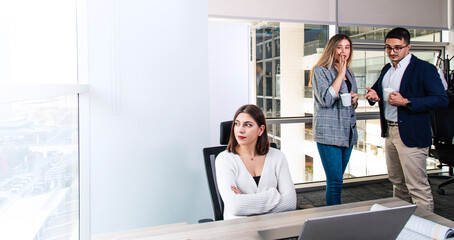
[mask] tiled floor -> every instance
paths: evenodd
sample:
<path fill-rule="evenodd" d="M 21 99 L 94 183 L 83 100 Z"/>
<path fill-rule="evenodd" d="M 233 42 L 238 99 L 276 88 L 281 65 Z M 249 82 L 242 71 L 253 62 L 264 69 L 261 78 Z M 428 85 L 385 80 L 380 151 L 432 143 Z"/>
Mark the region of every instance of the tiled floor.
<path fill-rule="evenodd" d="M 392 197 L 392 185 L 388 182 L 382 182 L 376 183 L 348 187 L 344 187 L 342 194 L 342 202 L 346 203 L 370 200 L 383 198 Z M 445 180 L 443 179 L 429 177 L 435 204 L 435 213 L 451 220 L 454 221 L 454 184 L 451 184 L 444 187 L 445 195 L 439 195 L 437 192 L 437 185 Z M 301 208 L 325 206 L 325 190 L 320 190 L 308 192 L 298 193 L 298 207 Z"/>

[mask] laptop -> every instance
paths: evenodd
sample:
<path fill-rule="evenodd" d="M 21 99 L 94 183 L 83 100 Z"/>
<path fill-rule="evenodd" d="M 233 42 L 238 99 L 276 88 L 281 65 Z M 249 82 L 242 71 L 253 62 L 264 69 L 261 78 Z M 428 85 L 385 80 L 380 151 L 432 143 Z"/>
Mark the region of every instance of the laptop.
<path fill-rule="evenodd" d="M 384 240 L 391 239 L 395 240 L 409 219 L 416 209 L 416 204 L 373 211 L 368 211 L 331 216 L 307 219 L 303 225 L 300 225 L 257 231 L 262 240 L 285 240 L 289 239 L 300 240 L 310 240 L 314 239 L 318 240 L 331 239 L 370 239 Z"/>

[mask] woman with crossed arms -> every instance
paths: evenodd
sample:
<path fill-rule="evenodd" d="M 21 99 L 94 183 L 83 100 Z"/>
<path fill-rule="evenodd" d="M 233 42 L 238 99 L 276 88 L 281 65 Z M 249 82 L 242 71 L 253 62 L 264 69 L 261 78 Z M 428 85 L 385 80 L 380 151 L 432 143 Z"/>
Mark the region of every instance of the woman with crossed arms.
<path fill-rule="evenodd" d="M 287 211 L 296 209 L 296 194 L 293 182 L 285 156 L 281 151 L 270 147 L 267 132 L 265 118 L 261 109 L 255 105 L 244 105 L 238 109 L 235 114 L 231 129 L 230 138 L 227 149 L 218 155 L 215 162 L 218 188 L 224 204 L 224 219 L 229 219 L 246 216 L 275 212 Z"/>

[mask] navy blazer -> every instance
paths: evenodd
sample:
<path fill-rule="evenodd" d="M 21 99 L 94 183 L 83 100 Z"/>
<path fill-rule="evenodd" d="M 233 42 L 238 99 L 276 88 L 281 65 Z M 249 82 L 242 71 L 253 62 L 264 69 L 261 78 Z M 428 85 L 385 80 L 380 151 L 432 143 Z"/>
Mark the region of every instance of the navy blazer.
<path fill-rule="evenodd" d="M 404 144 L 408 147 L 429 147 L 432 143 L 432 136 L 429 110 L 436 108 L 446 107 L 448 104 L 448 99 L 440 78 L 435 66 L 412 55 L 410 62 L 403 75 L 399 91 L 401 95 L 411 101 L 411 109 L 405 107 L 399 106 L 397 115 L 399 132 L 401 138 Z M 383 89 L 382 84 L 383 78 L 391 66 L 391 63 L 385 65 L 382 70 L 378 79 L 372 87 L 377 93 L 381 100 L 379 102 L 381 130 L 381 136 L 385 138 L 388 134 L 388 124 L 384 117 L 383 100 Z"/>

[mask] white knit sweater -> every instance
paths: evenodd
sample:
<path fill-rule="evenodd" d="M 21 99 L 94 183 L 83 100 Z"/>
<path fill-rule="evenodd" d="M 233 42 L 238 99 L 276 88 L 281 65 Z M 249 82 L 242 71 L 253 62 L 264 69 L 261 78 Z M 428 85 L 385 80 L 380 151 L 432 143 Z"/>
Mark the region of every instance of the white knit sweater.
<path fill-rule="evenodd" d="M 215 162 L 216 166 L 216 173 L 218 188 L 224 204 L 224 219 L 230 219 L 245 216 L 268 213 L 269 212 L 278 212 L 292 210 L 296 210 L 296 193 L 285 156 L 282 152 L 271 147 L 266 157 L 258 186 L 242 161 L 239 155 L 228 152 L 227 150 L 220 153 L 217 157 Z M 240 190 L 242 194 L 236 194 L 231 190 L 231 186 L 235 186 Z"/>

